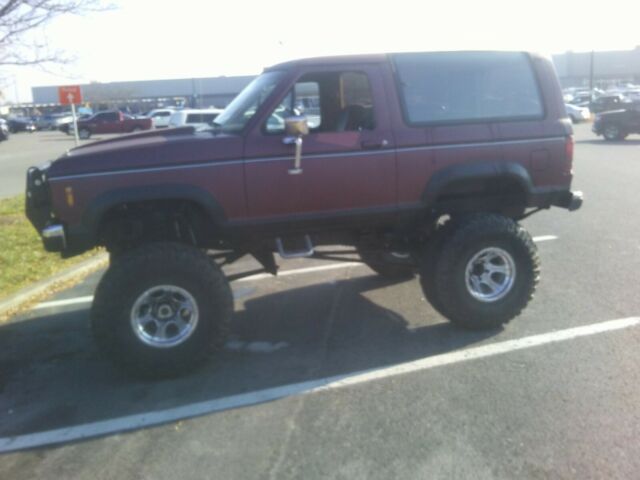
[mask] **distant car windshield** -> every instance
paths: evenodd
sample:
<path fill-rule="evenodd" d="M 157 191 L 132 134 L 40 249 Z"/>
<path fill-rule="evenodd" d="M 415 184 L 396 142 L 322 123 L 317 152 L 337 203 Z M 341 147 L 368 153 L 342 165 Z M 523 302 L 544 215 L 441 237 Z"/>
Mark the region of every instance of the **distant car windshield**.
<path fill-rule="evenodd" d="M 225 132 L 237 132 L 243 129 L 263 102 L 267 99 L 284 74 L 284 72 L 278 71 L 273 71 L 262 74 L 255 79 L 239 94 L 235 98 L 215 120 L 215 125 Z"/>

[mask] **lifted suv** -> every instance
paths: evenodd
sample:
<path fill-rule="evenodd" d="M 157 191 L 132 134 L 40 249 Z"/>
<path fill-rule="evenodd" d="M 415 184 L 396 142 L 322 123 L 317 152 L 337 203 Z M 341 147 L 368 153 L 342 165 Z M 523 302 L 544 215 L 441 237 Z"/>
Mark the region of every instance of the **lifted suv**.
<path fill-rule="evenodd" d="M 27 181 L 27 215 L 42 236 L 46 249 L 70 256 L 102 244 L 111 254 L 111 264 L 96 291 L 90 322 L 97 342 L 116 364 L 146 376 L 175 375 L 198 365 L 223 341 L 233 311 L 229 280 L 219 268 L 249 253 L 269 272 L 277 275 L 276 252 L 282 257 L 336 258 L 314 250 L 320 245 L 348 245 L 378 274 L 405 280 L 419 273 L 423 292 L 435 308 L 455 324 L 474 329 L 499 327 L 518 315 L 533 295 L 540 274 L 536 246 L 518 221 L 537 211 L 554 206 L 575 210 L 582 204 L 581 194 L 571 193 L 573 143 L 572 129 L 552 65 L 547 59 L 526 53 L 488 52 L 444 52 L 356 56 L 300 60 L 271 67 L 245 88 L 216 120 L 211 129 L 197 132 L 190 127 L 128 135 L 75 148 L 46 167 L 29 169 Z"/>

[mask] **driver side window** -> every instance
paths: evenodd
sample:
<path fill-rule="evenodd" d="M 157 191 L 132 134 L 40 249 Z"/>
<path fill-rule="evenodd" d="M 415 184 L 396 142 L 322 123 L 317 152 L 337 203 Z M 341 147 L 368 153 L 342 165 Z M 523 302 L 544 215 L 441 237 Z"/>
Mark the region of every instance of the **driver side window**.
<path fill-rule="evenodd" d="M 323 72 L 306 74 L 299 80 L 270 115 L 264 127 L 264 131 L 269 134 L 281 134 L 285 132 L 285 118 L 294 115 L 306 115 L 309 128 L 312 132 L 332 132 L 373 130 L 375 125 L 373 102 L 369 81 L 366 73 L 349 71 L 339 72 Z"/>
<path fill-rule="evenodd" d="M 321 123 L 320 109 L 319 107 L 320 103 L 319 99 L 320 95 L 319 86 L 317 82 L 309 81 L 300 81 L 295 84 L 293 89 L 288 93 L 268 118 L 265 127 L 266 133 L 284 133 L 285 129 L 284 118 L 295 115 L 306 115 L 308 124 L 310 130 L 317 129 Z"/>

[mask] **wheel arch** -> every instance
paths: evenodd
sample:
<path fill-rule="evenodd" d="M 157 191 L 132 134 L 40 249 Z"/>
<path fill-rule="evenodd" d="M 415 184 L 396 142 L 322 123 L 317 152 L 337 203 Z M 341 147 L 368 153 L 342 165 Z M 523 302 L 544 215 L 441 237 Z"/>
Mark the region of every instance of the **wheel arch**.
<path fill-rule="evenodd" d="M 148 186 L 143 188 L 135 187 L 110 190 L 98 196 L 90 203 L 83 216 L 82 223 L 96 240 L 101 225 L 109 213 L 121 206 L 154 202 L 187 202 L 198 207 L 215 226 L 220 227 L 226 222 L 226 217 L 223 209 L 219 202 L 210 194 L 201 188 L 189 185 L 179 184 L 163 184 L 165 185 Z"/>
<path fill-rule="evenodd" d="M 467 207 L 472 210 L 476 208 L 485 208 L 480 198 L 498 195 L 509 195 L 511 199 L 521 203 L 525 206 L 534 187 L 530 176 L 525 167 L 518 163 L 512 162 L 484 162 L 471 164 L 456 165 L 442 169 L 434 174 L 423 191 L 422 201 L 430 207 L 437 207 L 447 203 L 451 205 L 455 204 L 457 209 Z"/>

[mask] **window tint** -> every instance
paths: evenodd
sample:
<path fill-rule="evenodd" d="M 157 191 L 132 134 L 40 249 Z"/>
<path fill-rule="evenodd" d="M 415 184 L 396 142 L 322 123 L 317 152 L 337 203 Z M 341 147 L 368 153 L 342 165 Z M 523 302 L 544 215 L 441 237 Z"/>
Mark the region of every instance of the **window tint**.
<path fill-rule="evenodd" d="M 101 113 L 96 115 L 94 119 L 95 121 L 104 122 L 111 122 L 119 120 L 119 114 L 116 112 L 104 112 L 106 113 Z"/>
<path fill-rule="evenodd" d="M 357 131 L 374 129 L 373 102 L 368 77 L 363 72 L 322 72 L 304 75 L 295 85 L 293 89 L 289 92 L 267 120 L 265 127 L 266 133 L 281 133 L 285 132 L 284 118 L 298 113 L 306 115 L 310 130 L 318 132 Z"/>
<path fill-rule="evenodd" d="M 188 114 L 185 123 L 201 123 L 203 122 L 202 118 L 202 114 Z"/>
<path fill-rule="evenodd" d="M 213 113 L 209 114 L 202 114 L 202 122 L 205 123 L 212 123 L 218 115 L 219 114 Z"/>
<path fill-rule="evenodd" d="M 157 112 L 153 114 L 154 119 L 155 118 L 160 117 L 168 117 L 172 114 L 170 112 L 164 111 L 162 112 Z"/>
<path fill-rule="evenodd" d="M 527 55 L 522 53 L 492 52 L 452 52 L 446 53 L 417 53 L 397 54 L 393 55 L 407 119 L 411 124 L 477 121 L 496 119 L 540 118 L 543 114 L 543 109 L 534 75 Z"/>

